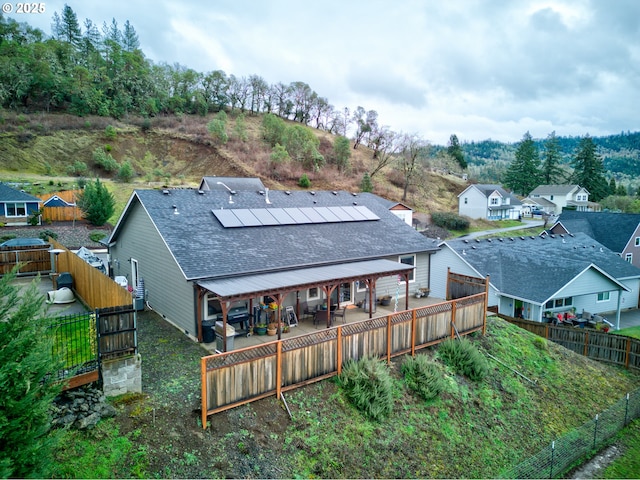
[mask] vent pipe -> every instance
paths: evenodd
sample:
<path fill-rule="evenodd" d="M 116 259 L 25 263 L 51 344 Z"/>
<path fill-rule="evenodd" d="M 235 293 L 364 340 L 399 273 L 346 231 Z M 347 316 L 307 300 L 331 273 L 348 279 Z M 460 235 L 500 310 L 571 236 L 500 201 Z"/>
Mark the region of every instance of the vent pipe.
<path fill-rule="evenodd" d="M 265 200 L 266 204 L 271 204 L 271 201 L 269 199 L 269 189 L 265 187 Z"/>

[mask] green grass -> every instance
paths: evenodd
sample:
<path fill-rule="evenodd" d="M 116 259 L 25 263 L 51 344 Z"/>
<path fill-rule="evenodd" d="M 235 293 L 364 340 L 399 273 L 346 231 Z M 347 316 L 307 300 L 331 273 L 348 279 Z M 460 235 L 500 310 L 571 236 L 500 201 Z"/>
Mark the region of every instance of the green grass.
<path fill-rule="evenodd" d="M 640 475 L 640 420 L 636 420 L 624 429 L 620 436 L 620 445 L 624 453 L 602 472 L 602 478 L 614 479 L 621 478 L 638 478 Z"/>
<path fill-rule="evenodd" d="M 54 353 L 58 352 L 62 352 L 65 363 L 65 368 L 73 368 L 96 359 L 96 344 L 95 319 L 89 314 L 67 320 L 58 324 L 56 319 L 51 320 L 55 326 L 51 330 L 54 340 Z"/>
<path fill-rule="evenodd" d="M 631 327 L 624 329 L 623 329 L 616 331 L 612 331 L 609 333 L 614 334 L 621 335 L 635 338 L 640 339 L 640 326 L 635 326 L 637 327 Z"/>

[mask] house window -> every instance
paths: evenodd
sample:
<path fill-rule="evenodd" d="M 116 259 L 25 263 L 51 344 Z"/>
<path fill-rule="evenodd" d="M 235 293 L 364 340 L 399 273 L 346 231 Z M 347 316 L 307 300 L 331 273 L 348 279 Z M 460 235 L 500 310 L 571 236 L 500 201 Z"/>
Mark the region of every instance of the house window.
<path fill-rule="evenodd" d="M 627 253 L 625 256 L 625 260 L 630 263 L 634 263 L 632 261 L 632 255 L 634 254 L 630 253 Z"/>
<path fill-rule="evenodd" d="M 22 217 L 26 216 L 26 203 L 6 203 L 6 217 Z"/>
<path fill-rule="evenodd" d="M 367 291 L 366 284 L 367 286 L 366 281 L 362 280 L 357 280 L 355 283 L 356 292 L 365 292 Z"/>
<path fill-rule="evenodd" d="M 490 204 L 493 206 L 499 205 L 498 200 L 500 200 L 496 197 L 492 197 L 490 200 Z"/>
<path fill-rule="evenodd" d="M 550 195 L 550 200 L 553 201 L 554 199 L 554 195 Z"/>
<path fill-rule="evenodd" d="M 222 311 L 220 303 L 217 297 L 213 294 L 207 294 L 205 300 L 205 319 L 207 320 L 216 319 L 220 318 Z"/>
<path fill-rule="evenodd" d="M 464 199 L 464 203 L 465 205 L 468 204 L 468 199 L 466 196 Z"/>
<path fill-rule="evenodd" d="M 569 307 L 573 305 L 573 301 L 572 297 L 567 297 L 563 298 L 560 298 L 548 301 L 545 305 L 545 308 L 549 309 Z"/>
<path fill-rule="evenodd" d="M 597 296 L 597 302 L 604 302 L 609 301 L 610 297 L 610 292 L 599 292 Z"/>
<path fill-rule="evenodd" d="M 636 237 L 635 240 L 635 245 L 636 247 L 640 246 L 640 237 Z"/>
<path fill-rule="evenodd" d="M 414 267 L 414 269 L 410 271 L 409 276 L 409 282 L 413 282 L 415 279 L 415 273 L 416 259 L 415 255 L 405 255 L 407 256 L 403 256 L 399 257 L 399 262 L 404 264 L 406 265 L 410 265 Z"/>
<path fill-rule="evenodd" d="M 307 290 L 307 300 L 318 300 L 320 297 L 320 292 L 318 287 L 314 287 Z"/>

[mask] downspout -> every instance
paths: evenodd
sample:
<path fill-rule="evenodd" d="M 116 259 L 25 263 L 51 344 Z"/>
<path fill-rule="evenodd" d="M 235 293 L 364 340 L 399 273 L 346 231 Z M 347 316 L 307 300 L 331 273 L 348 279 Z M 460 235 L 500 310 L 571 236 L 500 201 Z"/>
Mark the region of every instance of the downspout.
<path fill-rule="evenodd" d="M 616 313 L 616 330 L 620 330 L 620 320 L 621 312 L 620 310 L 621 306 L 621 302 L 622 290 L 619 289 L 618 292 L 617 306 Z"/>

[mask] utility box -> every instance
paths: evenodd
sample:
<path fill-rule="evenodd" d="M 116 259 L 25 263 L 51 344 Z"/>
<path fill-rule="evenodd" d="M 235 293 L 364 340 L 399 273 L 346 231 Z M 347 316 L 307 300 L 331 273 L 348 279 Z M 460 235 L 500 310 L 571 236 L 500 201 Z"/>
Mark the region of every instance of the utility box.
<path fill-rule="evenodd" d="M 235 328 L 229 324 L 226 325 L 226 332 L 224 332 L 223 326 L 223 322 L 217 321 L 215 324 L 216 348 L 219 351 L 224 351 L 224 336 L 226 336 L 227 351 L 230 351 L 234 349 Z"/>

